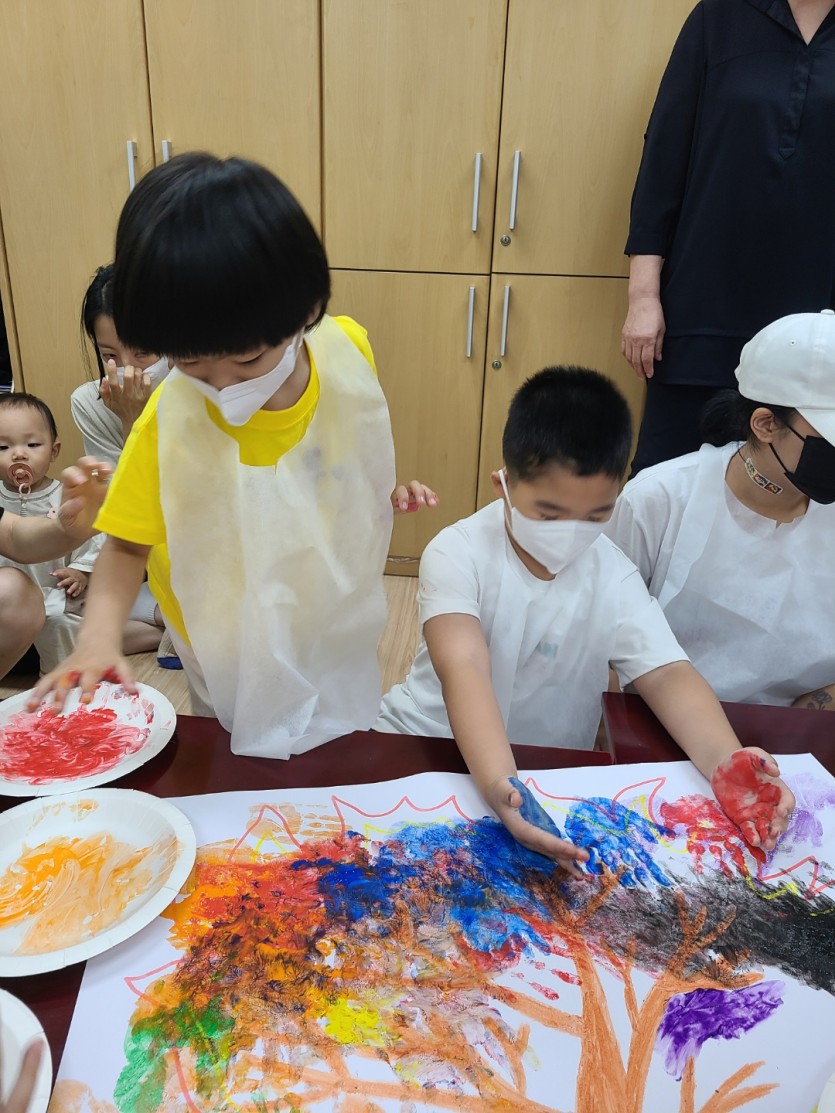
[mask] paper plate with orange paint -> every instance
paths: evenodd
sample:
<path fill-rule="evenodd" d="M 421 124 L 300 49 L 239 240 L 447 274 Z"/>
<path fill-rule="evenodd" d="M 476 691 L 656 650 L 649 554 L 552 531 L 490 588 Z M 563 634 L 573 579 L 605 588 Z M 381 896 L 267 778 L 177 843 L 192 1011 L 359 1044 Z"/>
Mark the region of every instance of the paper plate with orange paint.
<path fill-rule="evenodd" d="M 6 1102 L 18 1075 L 25 1050 L 33 1041 L 40 1039 L 43 1045 L 33 1093 L 26 1113 L 44 1113 L 48 1106 L 52 1088 L 52 1063 L 50 1050 L 41 1024 L 28 1007 L 6 991 L 0 990 L 0 1061 L 2 1068 L 0 1079 L 0 1108 Z"/>
<path fill-rule="evenodd" d="M 100 789 L 23 803 L 0 815 L 0 976 L 23 976 L 57 969 L 104 952 L 144 928 L 175 899 L 193 867 L 196 851 L 195 835 L 189 821 L 176 807 L 149 794 L 124 789 Z"/>
<path fill-rule="evenodd" d="M 176 721 L 174 708 L 166 697 L 154 689 L 140 683 L 137 695 L 128 694 L 119 684 L 101 682 L 89 706 L 80 704 L 80 688 L 69 692 L 65 709 L 58 715 L 44 706 L 31 713 L 25 709 L 31 692 L 24 692 L 0 703 L 0 795 L 33 797 L 86 790 L 112 781 L 141 766 L 161 751 L 172 737 Z"/>

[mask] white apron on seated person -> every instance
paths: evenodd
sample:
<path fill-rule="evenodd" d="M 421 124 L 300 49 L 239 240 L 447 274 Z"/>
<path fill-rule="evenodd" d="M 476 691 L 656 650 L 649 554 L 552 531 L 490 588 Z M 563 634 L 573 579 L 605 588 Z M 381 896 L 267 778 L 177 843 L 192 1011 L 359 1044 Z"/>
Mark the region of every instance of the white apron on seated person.
<path fill-rule="evenodd" d="M 699 451 L 645 470 L 625 487 L 606 532 L 634 560 L 688 655 L 722 700 L 790 706 L 798 696 L 835 682 L 835 507 L 810 502 L 805 515 L 780 525 L 739 503 L 725 481 L 726 470 L 739 442 L 717 448 L 705 444 Z"/>
<path fill-rule="evenodd" d="M 231 732 L 234 753 L 285 758 L 372 723 L 379 707 L 380 681 L 376 652 L 387 614 L 382 578 L 391 531 L 394 461 L 389 416 L 382 390 L 367 360 L 337 324 L 327 316 L 305 340 L 319 374 L 320 395 L 313 419 L 301 441 L 269 468 L 241 464 L 237 444 L 209 418 L 206 401 L 179 371 L 170 374 L 159 401 L 160 489 L 174 589 L 193 651 L 218 720 Z"/>
<path fill-rule="evenodd" d="M 633 564 L 602 535 L 552 580 L 539 580 L 528 571 L 514 550 L 506 533 L 504 501 L 499 499 L 473 515 L 443 530 L 427 547 L 421 560 L 419 594 L 421 624 L 440 614 L 469 614 L 479 619 L 490 651 L 493 690 L 511 743 L 591 749 L 601 715 L 601 694 L 608 688 L 610 662 L 624 686 L 657 667 L 686 658 Z M 375 729 L 392 732 L 448 737 L 452 735 L 440 685 L 423 638 L 408 678 L 385 696 Z"/>

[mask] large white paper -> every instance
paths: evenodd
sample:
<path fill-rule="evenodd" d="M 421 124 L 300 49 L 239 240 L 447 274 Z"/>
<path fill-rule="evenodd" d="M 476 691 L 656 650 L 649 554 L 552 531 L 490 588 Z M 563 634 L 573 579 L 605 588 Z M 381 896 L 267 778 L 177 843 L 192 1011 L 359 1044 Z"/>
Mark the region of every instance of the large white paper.
<path fill-rule="evenodd" d="M 317 1111 L 521 1110 L 584 1113 L 720 1113 L 811 1113 L 835 1062 L 835 780 L 810 756 L 781 758 L 783 773 L 799 800 L 789 831 L 773 856 L 749 853 L 718 813 L 706 780 L 688 763 L 563 770 L 521 774 L 561 831 L 594 849 L 587 881 L 572 881 L 515 844 L 485 809 L 468 777 L 433 773 L 370 786 L 224 794 L 175 800 L 192 820 L 201 850 L 189 894 L 137 936 L 88 964 L 50 1113 L 246 1110 Z"/>

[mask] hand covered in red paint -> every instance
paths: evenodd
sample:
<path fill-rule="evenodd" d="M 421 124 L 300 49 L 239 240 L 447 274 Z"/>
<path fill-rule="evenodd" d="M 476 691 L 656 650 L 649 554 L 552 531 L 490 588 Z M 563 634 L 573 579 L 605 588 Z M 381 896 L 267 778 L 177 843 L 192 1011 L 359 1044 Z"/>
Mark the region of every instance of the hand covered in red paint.
<path fill-rule="evenodd" d="M 399 485 L 391 495 L 391 501 L 395 513 L 408 513 L 417 511 L 425 506 L 434 507 L 439 503 L 439 496 L 427 486 L 419 481 L 413 480 L 407 485 Z"/>
<path fill-rule="evenodd" d="M 787 828 L 790 815 L 796 803 L 793 793 L 779 777 L 779 769 L 773 757 L 760 748 L 748 747 L 733 752 L 717 766 L 711 778 L 711 785 L 717 800 L 729 818 L 739 827 L 748 845 L 769 851 L 773 849 L 779 837 Z"/>
<path fill-rule="evenodd" d="M 86 649 L 82 642 L 83 630 L 77 646 L 71 655 L 55 669 L 41 678 L 33 689 L 26 710 L 35 710 L 43 701 L 54 711 L 58 712 L 63 708 L 69 691 L 77 686 L 81 688 L 80 702 L 85 705 L 91 703 L 98 682 L 105 681 L 122 685 L 129 694 L 136 694 L 138 689 L 127 660 L 116 650 L 109 650 L 105 647 Z"/>
<path fill-rule="evenodd" d="M 523 846 L 554 861 L 575 877 L 584 877 L 576 863 L 588 861 L 588 851 L 539 828 L 522 818 L 520 811 L 522 804 L 522 796 L 507 777 L 501 777 L 483 793 L 486 802 L 492 809 L 512 836 Z"/>
<path fill-rule="evenodd" d="M 64 589 L 69 597 L 76 598 L 83 594 L 89 583 L 89 573 L 70 567 L 54 570 L 50 575 L 56 579 L 58 587 Z"/>
<path fill-rule="evenodd" d="M 28 1046 L 24 1054 L 18 1076 L 13 1085 L 9 1087 L 5 1079 L 0 1076 L 0 1113 L 25 1113 L 29 1106 L 35 1087 L 39 1067 L 43 1052 L 43 1042 L 38 1040 Z M 8 1097 L 6 1101 L 2 1101 L 2 1092 L 8 1090 Z"/>

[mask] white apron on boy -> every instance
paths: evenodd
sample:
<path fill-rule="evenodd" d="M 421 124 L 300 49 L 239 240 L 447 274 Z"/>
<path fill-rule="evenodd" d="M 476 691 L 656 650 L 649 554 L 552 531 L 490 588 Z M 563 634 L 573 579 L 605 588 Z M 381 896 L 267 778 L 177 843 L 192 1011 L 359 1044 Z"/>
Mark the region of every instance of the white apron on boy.
<path fill-rule="evenodd" d="M 170 375 L 159 403 L 160 487 L 175 594 L 180 604 L 189 639 L 219 721 L 231 732 L 234 753 L 283 758 L 306 751 L 330 739 L 372 725 L 380 702 L 380 679 L 376 653 L 386 616 L 383 573 L 392 524 L 391 493 L 394 487 L 394 455 L 388 411 L 381 388 L 367 360 L 335 322 L 327 316 L 305 340 L 319 375 L 321 396 L 305 437 L 273 466 L 255 467 L 240 463 L 238 444 L 211 421 L 205 400 L 179 371 Z"/>

